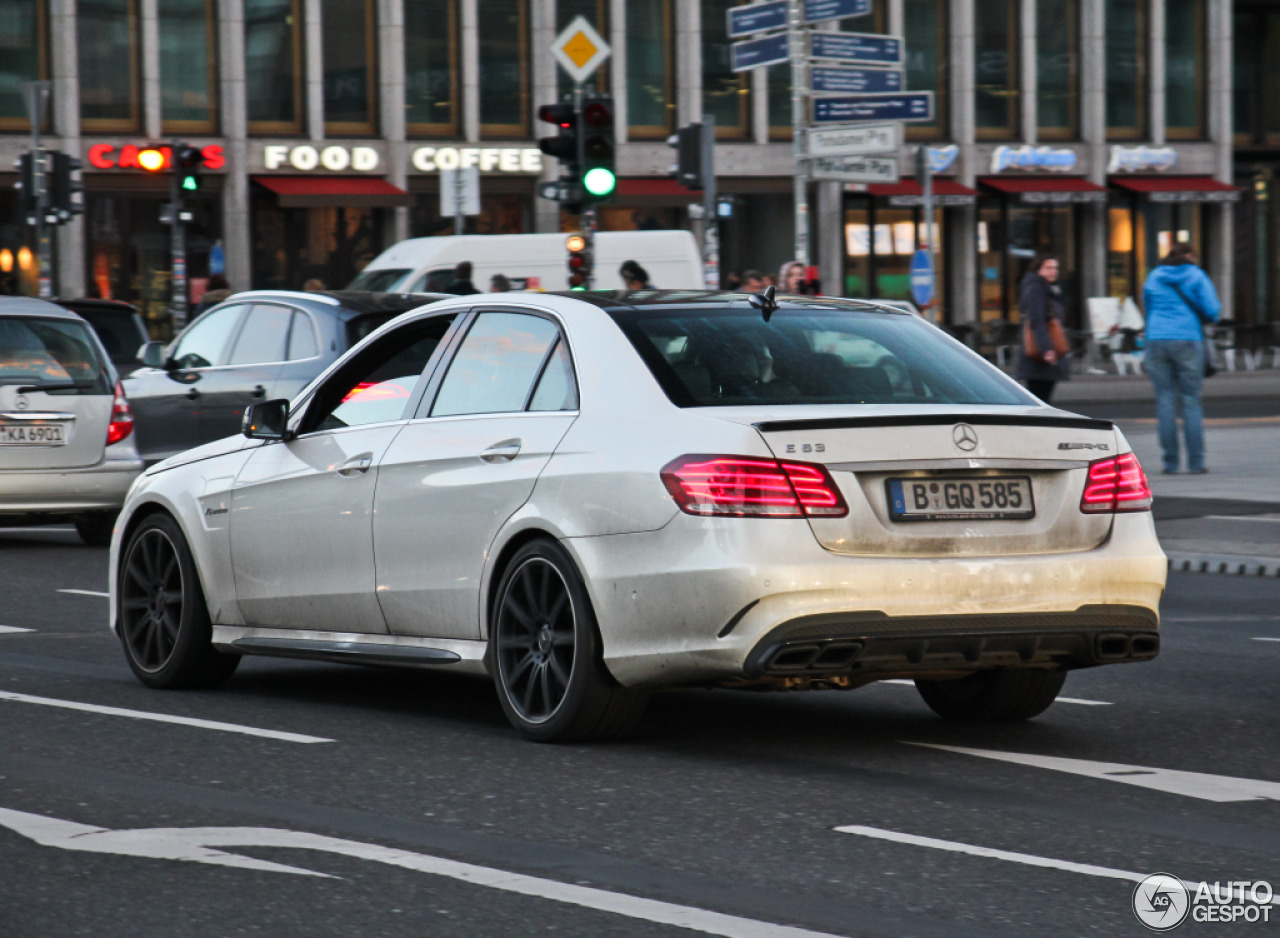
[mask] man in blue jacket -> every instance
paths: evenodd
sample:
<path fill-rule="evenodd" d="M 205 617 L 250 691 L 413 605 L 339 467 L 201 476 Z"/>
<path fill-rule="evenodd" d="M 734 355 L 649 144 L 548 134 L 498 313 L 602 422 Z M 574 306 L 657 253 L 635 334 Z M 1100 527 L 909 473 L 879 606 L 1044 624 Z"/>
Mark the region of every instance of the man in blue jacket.
<path fill-rule="evenodd" d="M 1165 473 L 1177 473 L 1180 463 L 1177 416 L 1182 415 L 1189 473 L 1206 473 L 1201 395 L 1207 350 L 1204 339 L 1203 325 L 1218 321 L 1221 306 L 1213 285 L 1206 273 L 1197 265 L 1194 248 L 1187 242 L 1177 242 L 1148 277 L 1143 289 L 1146 320 L 1146 348 L 1144 363 L 1155 389 L 1157 401 L 1158 433 Z"/>

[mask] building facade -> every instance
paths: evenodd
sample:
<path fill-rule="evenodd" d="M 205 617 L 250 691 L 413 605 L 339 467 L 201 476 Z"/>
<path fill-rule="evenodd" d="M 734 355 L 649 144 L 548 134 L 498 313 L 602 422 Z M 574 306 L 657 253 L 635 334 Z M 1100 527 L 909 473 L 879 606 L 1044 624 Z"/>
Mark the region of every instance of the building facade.
<path fill-rule="evenodd" d="M 83 159 L 86 214 L 56 231 L 56 290 L 64 295 L 91 293 L 136 301 L 157 335 L 168 335 L 168 232 L 159 220 L 168 182 L 135 166 L 138 146 L 178 139 L 203 148 L 208 161 L 187 234 L 193 296 L 221 268 L 234 287 L 299 287 L 312 276 L 341 287 L 376 253 L 400 238 L 453 233 L 453 221 L 439 213 L 439 170 L 475 165 L 481 173 L 482 211 L 466 228 L 476 234 L 565 230 L 575 223 L 535 191 L 558 171 L 537 149 L 537 108 L 570 90 L 548 51 L 556 34 L 576 15 L 586 15 L 613 50 L 592 83 L 614 97 L 620 183 L 615 199 L 599 209 L 601 229 L 688 227 L 690 205 L 701 199 L 670 179 L 668 137 L 678 126 L 716 116 L 718 192 L 732 199 L 733 215 L 722 222 L 722 270 L 776 269 L 793 253 L 791 69 L 781 65 L 740 75 L 731 71 L 725 16 L 733 0 L 22 0 L 0 0 L 0 170 L 31 145 L 20 82 L 49 79 L 54 93 L 43 141 Z M 1233 163 L 1233 145 L 1247 132 L 1270 173 L 1276 104 L 1254 104 L 1258 126 L 1232 111 L 1232 82 L 1250 84 L 1232 64 L 1232 34 L 1253 4 L 1223 0 L 874 0 L 872 14 L 840 24 L 844 30 L 894 34 L 905 40 L 907 88 L 935 92 L 934 120 L 908 125 L 899 156 L 906 174 L 924 145 L 937 171 L 935 229 L 942 275 L 939 317 L 951 323 L 1017 318 L 1016 284 L 1031 253 L 1045 249 L 1061 255 L 1073 325 L 1082 323 L 1087 297 L 1141 295 L 1141 281 L 1171 241 L 1190 238 L 1228 301 L 1239 295 L 1235 250 L 1244 222 L 1232 215 L 1241 187 L 1256 208 L 1259 160 Z M 910 258 L 924 231 L 918 183 L 907 174 L 896 185 L 811 185 L 811 241 L 826 293 L 906 298 Z M 0 278 L 9 291 L 34 292 L 32 232 L 22 224 L 10 175 L 0 171 Z M 1241 308 L 1258 322 L 1276 317 L 1271 299 Z M 1280 59 L 1249 25 L 1264 71 Z M 1274 280 L 1273 257 L 1261 267 Z"/>

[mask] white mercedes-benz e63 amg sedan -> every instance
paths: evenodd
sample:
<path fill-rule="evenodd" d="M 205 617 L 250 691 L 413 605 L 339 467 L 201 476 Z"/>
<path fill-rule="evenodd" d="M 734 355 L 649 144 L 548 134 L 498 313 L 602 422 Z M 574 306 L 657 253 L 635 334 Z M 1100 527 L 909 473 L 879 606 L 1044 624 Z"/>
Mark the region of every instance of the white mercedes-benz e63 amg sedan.
<path fill-rule="evenodd" d="M 1070 669 L 1154 658 L 1166 563 L 1153 529 L 1149 483 L 1123 436 L 1112 424 L 1046 407 L 985 360 L 919 317 L 872 303 L 812 297 L 649 291 L 457 297 L 404 314 L 367 336 L 291 401 L 264 401 L 246 412 L 243 434 L 188 451 L 149 468 L 129 493 L 111 548 L 112 623 L 134 673 L 152 687 L 209 686 L 227 680 L 245 653 L 490 674 L 510 722 L 534 740 L 571 740 L 617 735 L 635 726 L 651 688 L 684 685 L 778 688 L 851 688 L 886 678 L 913 678 L 929 707 L 948 719 L 1007 720 L 1034 717 L 1054 701 Z"/>

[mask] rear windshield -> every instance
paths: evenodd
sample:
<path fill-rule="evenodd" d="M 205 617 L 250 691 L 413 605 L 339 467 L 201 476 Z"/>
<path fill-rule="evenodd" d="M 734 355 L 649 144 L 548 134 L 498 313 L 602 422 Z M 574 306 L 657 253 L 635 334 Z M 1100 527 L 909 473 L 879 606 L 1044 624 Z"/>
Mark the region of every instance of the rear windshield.
<path fill-rule="evenodd" d="M 0 384 L 8 385 L 17 384 L 49 388 L 49 393 L 84 394 L 103 394 L 111 392 L 110 378 L 85 323 L 72 320 L 25 318 L 0 318 Z"/>
<path fill-rule="evenodd" d="M 388 311 L 363 315 L 349 320 L 346 324 L 347 348 L 351 348 L 382 325 L 401 314 L 397 311 Z"/>
<path fill-rule="evenodd" d="M 140 326 L 135 313 L 116 310 L 85 309 L 78 313 L 89 322 L 98 336 L 113 363 L 120 364 L 130 364 L 138 361 L 137 354 L 141 347 L 147 340 L 147 336 Z"/>
<path fill-rule="evenodd" d="M 353 279 L 346 289 L 356 291 L 383 292 L 390 292 L 395 284 L 403 277 L 411 272 L 409 269 L 389 269 L 366 270 Z"/>
<path fill-rule="evenodd" d="M 940 330 L 913 316 L 845 308 L 778 310 L 767 324 L 757 309 L 619 310 L 612 314 L 676 406 L 704 406 L 937 403 L 956 404 L 1035 405 L 1036 399 Z"/>

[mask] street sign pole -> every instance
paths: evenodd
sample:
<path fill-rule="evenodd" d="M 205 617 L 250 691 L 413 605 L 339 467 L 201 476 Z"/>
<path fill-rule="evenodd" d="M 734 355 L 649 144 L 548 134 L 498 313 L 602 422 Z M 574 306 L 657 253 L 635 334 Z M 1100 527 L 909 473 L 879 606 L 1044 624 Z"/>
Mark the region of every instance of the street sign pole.
<path fill-rule="evenodd" d="M 49 208 L 48 176 L 45 155 L 41 148 L 40 131 L 47 108 L 50 92 L 50 81 L 32 81 L 22 83 L 31 127 L 32 155 L 32 183 L 35 194 L 36 215 L 35 219 L 38 265 L 38 296 L 43 299 L 52 298 L 52 257 L 51 234 L 45 216 Z"/>
<path fill-rule="evenodd" d="M 182 143 L 176 139 L 170 141 L 169 149 L 171 201 L 171 253 L 172 261 L 171 284 L 171 316 L 174 329 L 180 329 L 186 325 L 188 316 L 184 208 L 180 174 L 178 170 L 178 161 Z"/>
<path fill-rule="evenodd" d="M 934 298 L 930 305 L 928 318 L 935 323 L 938 319 L 937 311 L 941 304 L 937 294 L 936 275 L 937 267 L 934 249 L 934 216 L 932 172 L 928 157 L 928 148 L 924 145 L 917 147 L 917 177 L 922 189 L 922 208 L 925 224 L 925 249 L 928 253 L 931 266 L 935 274 Z"/>
<path fill-rule="evenodd" d="M 700 141 L 702 151 L 701 158 L 704 181 L 703 226 L 704 284 L 709 290 L 718 290 L 720 285 L 719 260 L 719 218 L 718 214 L 715 161 L 715 118 L 713 114 L 704 114 L 701 124 Z"/>
<path fill-rule="evenodd" d="M 805 32 L 802 28 L 804 0 L 789 0 L 788 15 L 788 30 L 793 89 L 793 142 L 795 169 L 794 182 L 794 212 L 795 244 L 794 259 L 807 267 L 810 259 L 807 190 L 808 168 L 805 134 L 808 116 L 808 63 Z"/>

